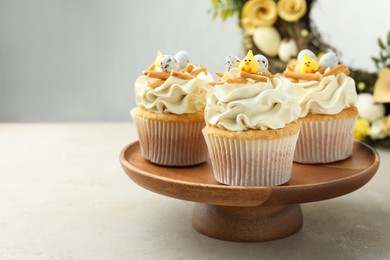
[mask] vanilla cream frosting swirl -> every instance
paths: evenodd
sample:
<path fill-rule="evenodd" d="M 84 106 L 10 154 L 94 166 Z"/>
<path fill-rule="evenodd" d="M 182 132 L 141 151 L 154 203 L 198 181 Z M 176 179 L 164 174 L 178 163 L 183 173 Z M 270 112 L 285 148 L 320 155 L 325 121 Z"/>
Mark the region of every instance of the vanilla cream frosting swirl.
<path fill-rule="evenodd" d="M 293 97 L 293 90 L 289 81 L 283 78 L 274 78 L 266 83 L 261 82 L 246 84 L 231 84 L 217 85 L 206 93 L 207 103 L 205 111 L 205 117 L 207 125 L 214 125 L 220 128 L 235 131 L 241 131 L 251 129 L 258 129 L 262 130 L 269 129 L 279 129 L 297 119 L 300 113 L 300 107 L 297 101 Z"/>
<path fill-rule="evenodd" d="M 151 112 L 162 113 L 170 113 L 177 114 L 194 113 L 203 111 L 206 103 L 206 94 L 209 86 L 206 80 L 206 77 L 202 71 L 196 78 L 189 80 L 182 79 L 171 76 L 159 87 L 153 88 L 149 85 L 149 81 L 155 80 L 142 75 L 135 81 L 135 87 L 136 103 L 140 106 Z"/>
<path fill-rule="evenodd" d="M 354 81 L 351 77 L 347 76 L 343 73 L 340 73 L 335 76 L 333 75 L 325 77 L 320 81 L 311 81 L 293 84 L 295 98 L 299 101 L 301 108 L 301 112 L 300 117 L 305 117 L 308 113 L 315 114 L 325 114 L 332 115 L 340 113 L 342 110 L 355 104 L 357 100 L 357 95 Z"/>

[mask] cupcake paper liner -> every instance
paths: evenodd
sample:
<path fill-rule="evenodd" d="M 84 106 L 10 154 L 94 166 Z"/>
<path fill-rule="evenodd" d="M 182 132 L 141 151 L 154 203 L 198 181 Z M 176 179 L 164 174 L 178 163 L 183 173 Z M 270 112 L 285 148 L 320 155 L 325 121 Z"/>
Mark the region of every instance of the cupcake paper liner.
<path fill-rule="evenodd" d="M 133 116 L 133 117 L 138 133 L 142 156 L 153 163 L 165 166 L 187 166 L 199 164 L 204 162 L 207 160 L 208 156 L 207 146 L 201 133 L 202 128 L 205 126 L 205 122 L 185 123 L 171 122 L 146 119 Z"/>
<path fill-rule="evenodd" d="M 269 140 L 250 140 L 232 139 L 210 135 L 203 129 L 203 134 L 207 144 L 213 169 L 214 177 L 218 182 L 229 185 L 242 186 L 271 186 L 280 185 L 289 181 L 291 174 L 294 151 L 298 135 L 298 133 L 292 136 L 279 139 Z"/>
<path fill-rule="evenodd" d="M 327 121 L 300 121 L 301 128 L 297 143 L 296 150 L 294 156 L 294 162 L 310 164 L 323 163 L 329 163 L 345 159 L 351 156 L 353 151 L 354 137 L 354 129 L 356 121 L 356 117 L 349 118 Z"/>

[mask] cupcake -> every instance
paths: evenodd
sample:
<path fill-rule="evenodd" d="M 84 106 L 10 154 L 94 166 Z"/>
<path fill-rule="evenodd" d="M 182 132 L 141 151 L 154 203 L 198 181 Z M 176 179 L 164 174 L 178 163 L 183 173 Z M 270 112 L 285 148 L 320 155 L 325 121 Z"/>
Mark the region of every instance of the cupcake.
<path fill-rule="evenodd" d="M 303 50 L 298 54 L 297 64 L 288 66 L 283 75 L 291 80 L 294 88 L 295 97 L 299 102 L 301 107 L 300 120 L 301 129 L 293 161 L 306 164 L 329 163 L 345 159 L 351 156 L 353 151 L 354 135 L 354 131 L 356 120 L 358 116 L 358 111 L 355 105 L 357 99 L 357 95 L 354 81 L 349 75 L 349 69 L 343 65 L 339 64 L 336 54 L 330 52 L 325 54 L 318 60 L 315 54 L 309 50 Z"/>
<path fill-rule="evenodd" d="M 298 103 L 293 97 L 292 89 L 289 81 L 281 77 L 271 75 L 268 71 L 264 56 L 254 56 L 250 50 L 247 55 L 241 62 L 235 56 L 228 56 L 226 63 L 226 71 L 222 73 L 215 73 L 222 79 L 215 82 L 213 87 L 208 90 L 205 114 L 206 126 L 203 131 L 209 152 L 214 176 L 218 182 L 229 185 L 244 186 L 271 186 L 280 185 L 289 181 L 291 174 L 294 150 L 299 132 L 299 125 L 296 121 L 300 113 L 300 107 Z"/>
<path fill-rule="evenodd" d="M 209 87 L 208 82 L 210 77 L 204 67 L 190 63 L 188 52 L 180 51 L 173 57 L 169 55 L 163 55 L 159 52 L 155 61 L 143 75 L 138 78 L 135 83 L 135 92 L 137 108 L 132 109 L 131 114 L 138 133 L 141 151 L 144 158 L 155 164 L 166 166 L 187 166 L 199 164 L 206 161 L 208 157 L 207 148 L 201 130 L 205 125 L 204 118 L 205 96 Z"/>

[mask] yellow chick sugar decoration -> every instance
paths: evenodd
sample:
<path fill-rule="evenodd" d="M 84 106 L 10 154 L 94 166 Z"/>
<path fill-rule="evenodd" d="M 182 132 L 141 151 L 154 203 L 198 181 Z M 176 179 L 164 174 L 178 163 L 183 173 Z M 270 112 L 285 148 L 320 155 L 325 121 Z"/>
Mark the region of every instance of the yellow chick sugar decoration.
<path fill-rule="evenodd" d="M 303 57 L 301 62 L 299 65 L 299 70 L 300 72 L 309 73 L 315 73 L 319 68 L 318 62 L 314 59 L 311 57 L 305 52 L 304 54 L 303 52 Z"/>
<path fill-rule="evenodd" d="M 301 63 L 303 59 L 304 53 L 308 54 L 309 56 L 317 61 L 318 60 L 316 54 L 310 50 L 308 49 L 304 49 L 300 51 L 297 56 L 297 64 L 300 64 Z"/>
<path fill-rule="evenodd" d="M 160 67 L 160 60 L 163 55 L 164 54 L 160 51 L 158 51 L 157 56 L 154 62 L 154 67 Z"/>
<path fill-rule="evenodd" d="M 242 59 L 239 65 L 239 69 L 241 72 L 245 72 L 255 74 L 257 74 L 259 70 L 260 66 L 253 54 L 252 50 L 249 50 L 247 54 L 243 60 Z"/>

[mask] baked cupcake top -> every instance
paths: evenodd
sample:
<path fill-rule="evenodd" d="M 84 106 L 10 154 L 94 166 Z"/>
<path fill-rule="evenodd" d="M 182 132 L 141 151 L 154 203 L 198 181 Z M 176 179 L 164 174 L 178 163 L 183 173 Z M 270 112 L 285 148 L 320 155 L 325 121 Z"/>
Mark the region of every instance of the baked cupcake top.
<path fill-rule="evenodd" d="M 207 124 L 215 126 L 221 129 L 233 131 L 243 131 L 251 129 L 265 130 L 268 129 L 279 129 L 290 123 L 298 118 L 300 111 L 299 103 L 293 98 L 293 90 L 290 85 L 290 82 L 282 77 L 273 75 L 267 71 L 268 63 L 263 55 L 261 58 L 266 62 L 257 61 L 250 50 L 246 57 L 241 61 L 237 58 L 233 56 L 227 56 L 225 64 L 227 70 L 223 73 L 216 73 L 222 79 L 213 83 L 214 87 L 210 88 L 207 93 L 207 103 L 205 111 L 205 119 Z"/>
<path fill-rule="evenodd" d="M 331 52 L 322 55 L 320 59 L 310 50 L 302 50 L 298 56 L 296 64 L 290 64 L 282 75 L 291 80 L 294 88 L 294 96 L 299 101 L 301 108 L 300 117 L 304 117 L 308 114 L 321 114 L 334 115 L 339 113 L 344 109 L 354 105 L 357 101 L 357 96 L 355 82 L 349 75 L 349 69 L 343 65 L 339 63 L 337 55 Z"/>
<path fill-rule="evenodd" d="M 137 105 L 149 111 L 157 113 L 162 113 L 183 114 L 200 112 L 204 110 L 206 98 L 206 93 L 209 88 L 208 81 L 210 81 L 210 76 L 207 71 L 203 66 L 190 63 L 189 56 L 186 51 L 180 51 L 173 57 L 170 55 L 163 55 L 160 51 L 155 61 L 144 74 L 137 79 L 135 83 L 135 92 Z"/>

